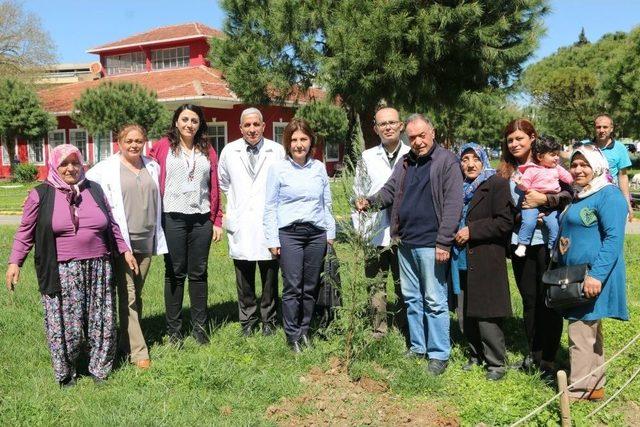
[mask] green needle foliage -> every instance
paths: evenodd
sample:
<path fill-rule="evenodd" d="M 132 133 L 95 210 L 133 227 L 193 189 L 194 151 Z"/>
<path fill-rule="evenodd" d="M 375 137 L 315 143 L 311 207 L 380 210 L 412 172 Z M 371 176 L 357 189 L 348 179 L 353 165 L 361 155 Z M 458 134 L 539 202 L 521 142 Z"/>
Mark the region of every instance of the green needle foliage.
<path fill-rule="evenodd" d="M 77 124 L 86 129 L 92 134 L 106 134 L 111 131 L 115 133 L 126 124 L 134 123 L 143 126 L 148 132 L 150 138 L 158 138 L 164 134 L 171 119 L 170 114 L 157 100 L 156 94 L 137 84 L 124 82 L 120 83 L 106 82 L 94 88 L 87 89 L 75 103 L 72 118 Z"/>
<path fill-rule="evenodd" d="M 54 116 L 43 109 L 35 91 L 29 85 L 14 78 L 1 78 L 0 83 L 0 134 L 5 141 L 13 141 L 15 137 L 34 138 L 41 138 L 50 130 L 55 128 L 57 122 Z M 12 160 L 15 154 L 14 144 L 7 144 L 9 155 Z"/>
<path fill-rule="evenodd" d="M 338 97 L 348 114 L 351 135 L 356 122 L 356 116 L 361 115 L 362 123 L 372 123 L 377 104 L 384 100 L 400 109 L 424 111 L 429 107 L 436 108 L 455 105 L 465 91 L 481 91 L 488 87 L 506 85 L 519 75 L 522 63 L 530 57 L 542 32 L 542 18 L 547 11 L 546 0 L 442 0 L 428 1 L 400 0 L 396 1 L 380 0 L 224 0 L 220 3 L 228 16 L 224 26 L 225 37 L 212 39 L 209 58 L 215 66 L 222 69 L 232 88 L 245 102 L 260 103 L 280 101 L 316 83 L 328 91 L 331 99 Z"/>

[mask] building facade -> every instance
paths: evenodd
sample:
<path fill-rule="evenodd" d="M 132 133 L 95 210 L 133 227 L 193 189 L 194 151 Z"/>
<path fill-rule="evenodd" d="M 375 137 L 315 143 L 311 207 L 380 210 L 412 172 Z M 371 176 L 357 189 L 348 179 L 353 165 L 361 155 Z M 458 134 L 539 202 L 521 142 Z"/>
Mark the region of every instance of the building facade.
<path fill-rule="evenodd" d="M 74 101 L 80 97 L 85 90 L 95 87 L 107 81 L 137 83 L 157 93 L 158 99 L 170 112 L 185 102 L 203 107 L 208 126 L 208 135 L 213 148 L 219 153 L 226 143 L 241 137 L 239 125 L 241 111 L 252 105 L 244 104 L 230 89 L 221 72 L 211 67 L 207 58 L 209 49 L 208 38 L 222 36 L 221 32 L 198 23 L 191 23 L 158 28 L 88 50 L 87 52 L 99 55 L 100 70 L 91 70 L 100 78 L 52 87 L 40 91 L 39 95 L 45 109 L 56 116 L 58 126 L 43 138 L 36 140 L 17 138 L 13 141 L 1 141 L 2 147 L 0 154 L 0 178 L 9 176 L 11 162 L 30 162 L 39 167 L 39 179 L 46 177 L 46 166 L 50 149 L 58 145 L 68 143 L 77 146 L 83 154 L 87 163 L 92 164 L 104 159 L 117 151 L 115 135 L 92 135 L 75 124 L 71 118 Z M 312 87 L 307 93 L 299 93 L 288 100 L 284 106 L 277 105 L 257 106 L 263 113 L 266 126 L 265 137 L 281 143 L 284 129 L 295 113 L 295 106 L 324 97 L 324 92 Z M 326 162 L 328 174 L 332 175 L 342 160 L 344 145 L 326 147 L 319 145 L 316 150 L 315 157 Z M 16 159 L 9 159 L 7 143 L 15 144 Z"/>

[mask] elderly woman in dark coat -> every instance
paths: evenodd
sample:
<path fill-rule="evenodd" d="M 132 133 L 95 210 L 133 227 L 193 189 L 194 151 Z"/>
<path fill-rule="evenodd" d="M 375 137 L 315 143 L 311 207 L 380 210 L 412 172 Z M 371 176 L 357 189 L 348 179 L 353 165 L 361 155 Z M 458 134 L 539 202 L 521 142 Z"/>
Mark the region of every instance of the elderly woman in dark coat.
<path fill-rule="evenodd" d="M 469 362 L 463 369 L 470 370 L 475 365 L 485 364 L 487 369 L 486 377 L 490 380 L 499 380 L 504 377 L 506 370 L 506 352 L 502 324 L 503 318 L 512 315 L 506 263 L 507 244 L 513 227 L 513 204 L 507 180 L 495 174 L 489 163 L 487 155 L 482 147 L 474 143 L 467 143 L 460 150 L 461 167 L 465 178 L 464 185 L 464 207 L 460 228 L 456 235 L 457 247 L 454 252 L 453 271 L 454 281 L 459 283 L 462 293 L 463 332 L 469 343 Z"/>

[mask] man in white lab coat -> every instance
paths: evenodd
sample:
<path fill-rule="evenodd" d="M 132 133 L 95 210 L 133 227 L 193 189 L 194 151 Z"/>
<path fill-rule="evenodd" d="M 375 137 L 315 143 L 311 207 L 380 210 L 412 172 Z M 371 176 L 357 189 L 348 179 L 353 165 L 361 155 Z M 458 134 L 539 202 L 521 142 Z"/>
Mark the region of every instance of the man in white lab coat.
<path fill-rule="evenodd" d="M 278 294 L 278 260 L 273 257 L 268 249 L 264 235 L 263 225 L 267 172 L 272 164 L 284 159 L 285 153 L 281 145 L 263 137 L 265 125 L 261 112 L 255 108 L 248 108 L 242 112 L 240 122 L 241 138 L 226 145 L 220 155 L 218 169 L 220 188 L 228 196 L 224 219 L 224 226 L 227 232 L 230 256 L 234 262 L 238 297 L 239 315 L 243 336 L 248 336 L 262 323 L 262 331 L 265 336 L 272 335 L 275 331 Z M 255 274 L 257 264 L 262 282 L 262 294 L 258 316 L 255 288 Z"/>
<path fill-rule="evenodd" d="M 393 278 L 396 297 L 396 305 L 395 324 L 403 330 L 407 321 L 400 286 L 398 262 L 396 248 L 391 245 L 389 226 L 389 209 L 374 213 L 370 213 L 368 218 L 363 223 L 359 222 L 363 214 L 357 213 L 352 214 L 354 226 L 371 239 L 371 243 L 378 248 L 377 255 L 368 259 L 365 268 L 365 276 L 370 279 L 378 278 L 370 288 L 371 300 L 371 312 L 374 338 L 382 338 L 387 332 L 387 296 L 386 289 L 387 279 L 390 272 Z M 395 165 L 411 148 L 407 145 L 403 144 L 400 138 L 403 130 L 403 123 L 400 119 L 398 111 L 393 108 L 381 108 L 376 113 L 374 123 L 374 130 L 381 140 L 380 144 L 364 151 L 356 169 L 356 177 L 354 183 L 354 193 L 359 197 L 367 197 L 376 193 L 387 181 L 390 176 Z"/>

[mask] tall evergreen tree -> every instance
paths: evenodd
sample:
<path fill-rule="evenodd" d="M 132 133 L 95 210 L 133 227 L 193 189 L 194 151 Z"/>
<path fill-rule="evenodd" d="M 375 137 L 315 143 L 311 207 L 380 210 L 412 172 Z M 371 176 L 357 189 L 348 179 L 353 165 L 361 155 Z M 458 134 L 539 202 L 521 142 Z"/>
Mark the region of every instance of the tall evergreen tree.
<path fill-rule="evenodd" d="M 148 132 L 149 136 L 153 138 L 161 136 L 168 128 L 170 124 L 170 113 L 157 100 L 156 94 L 137 84 L 124 82 L 120 83 L 106 82 L 94 88 L 87 89 L 74 104 L 73 120 L 92 134 L 105 134 L 111 131 L 115 133 L 126 124 L 136 123 L 144 127 Z"/>
<path fill-rule="evenodd" d="M 28 139 L 41 137 L 56 126 L 56 119 L 43 109 L 35 91 L 27 84 L 12 78 L 2 78 L 0 82 L 0 134 L 7 144 L 9 156 L 12 160 L 15 155 L 13 140 L 17 137 L 23 137 Z"/>
<path fill-rule="evenodd" d="M 247 102 L 258 103 L 281 101 L 295 92 L 292 87 L 306 89 L 315 83 L 328 90 L 330 96 L 339 98 L 349 117 L 351 132 L 357 122 L 355 117 L 360 114 L 363 123 L 371 123 L 377 104 L 382 100 L 400 108 L 415 110 L 455 106 L 463 93 L 507 84 L 520 74 L 522 64 L 534 51 L 541 31 L 542 17 L 547 11 L 546 0 L 477 0 L 472 2 L 457 0 L 416 1 L 412 0 L 222 0 L 221 4 L 228 16 L 224 26 L 226 37 L 212 40 L 210 58 L 213 64 L 223 70 L 233 90 Z"/>

